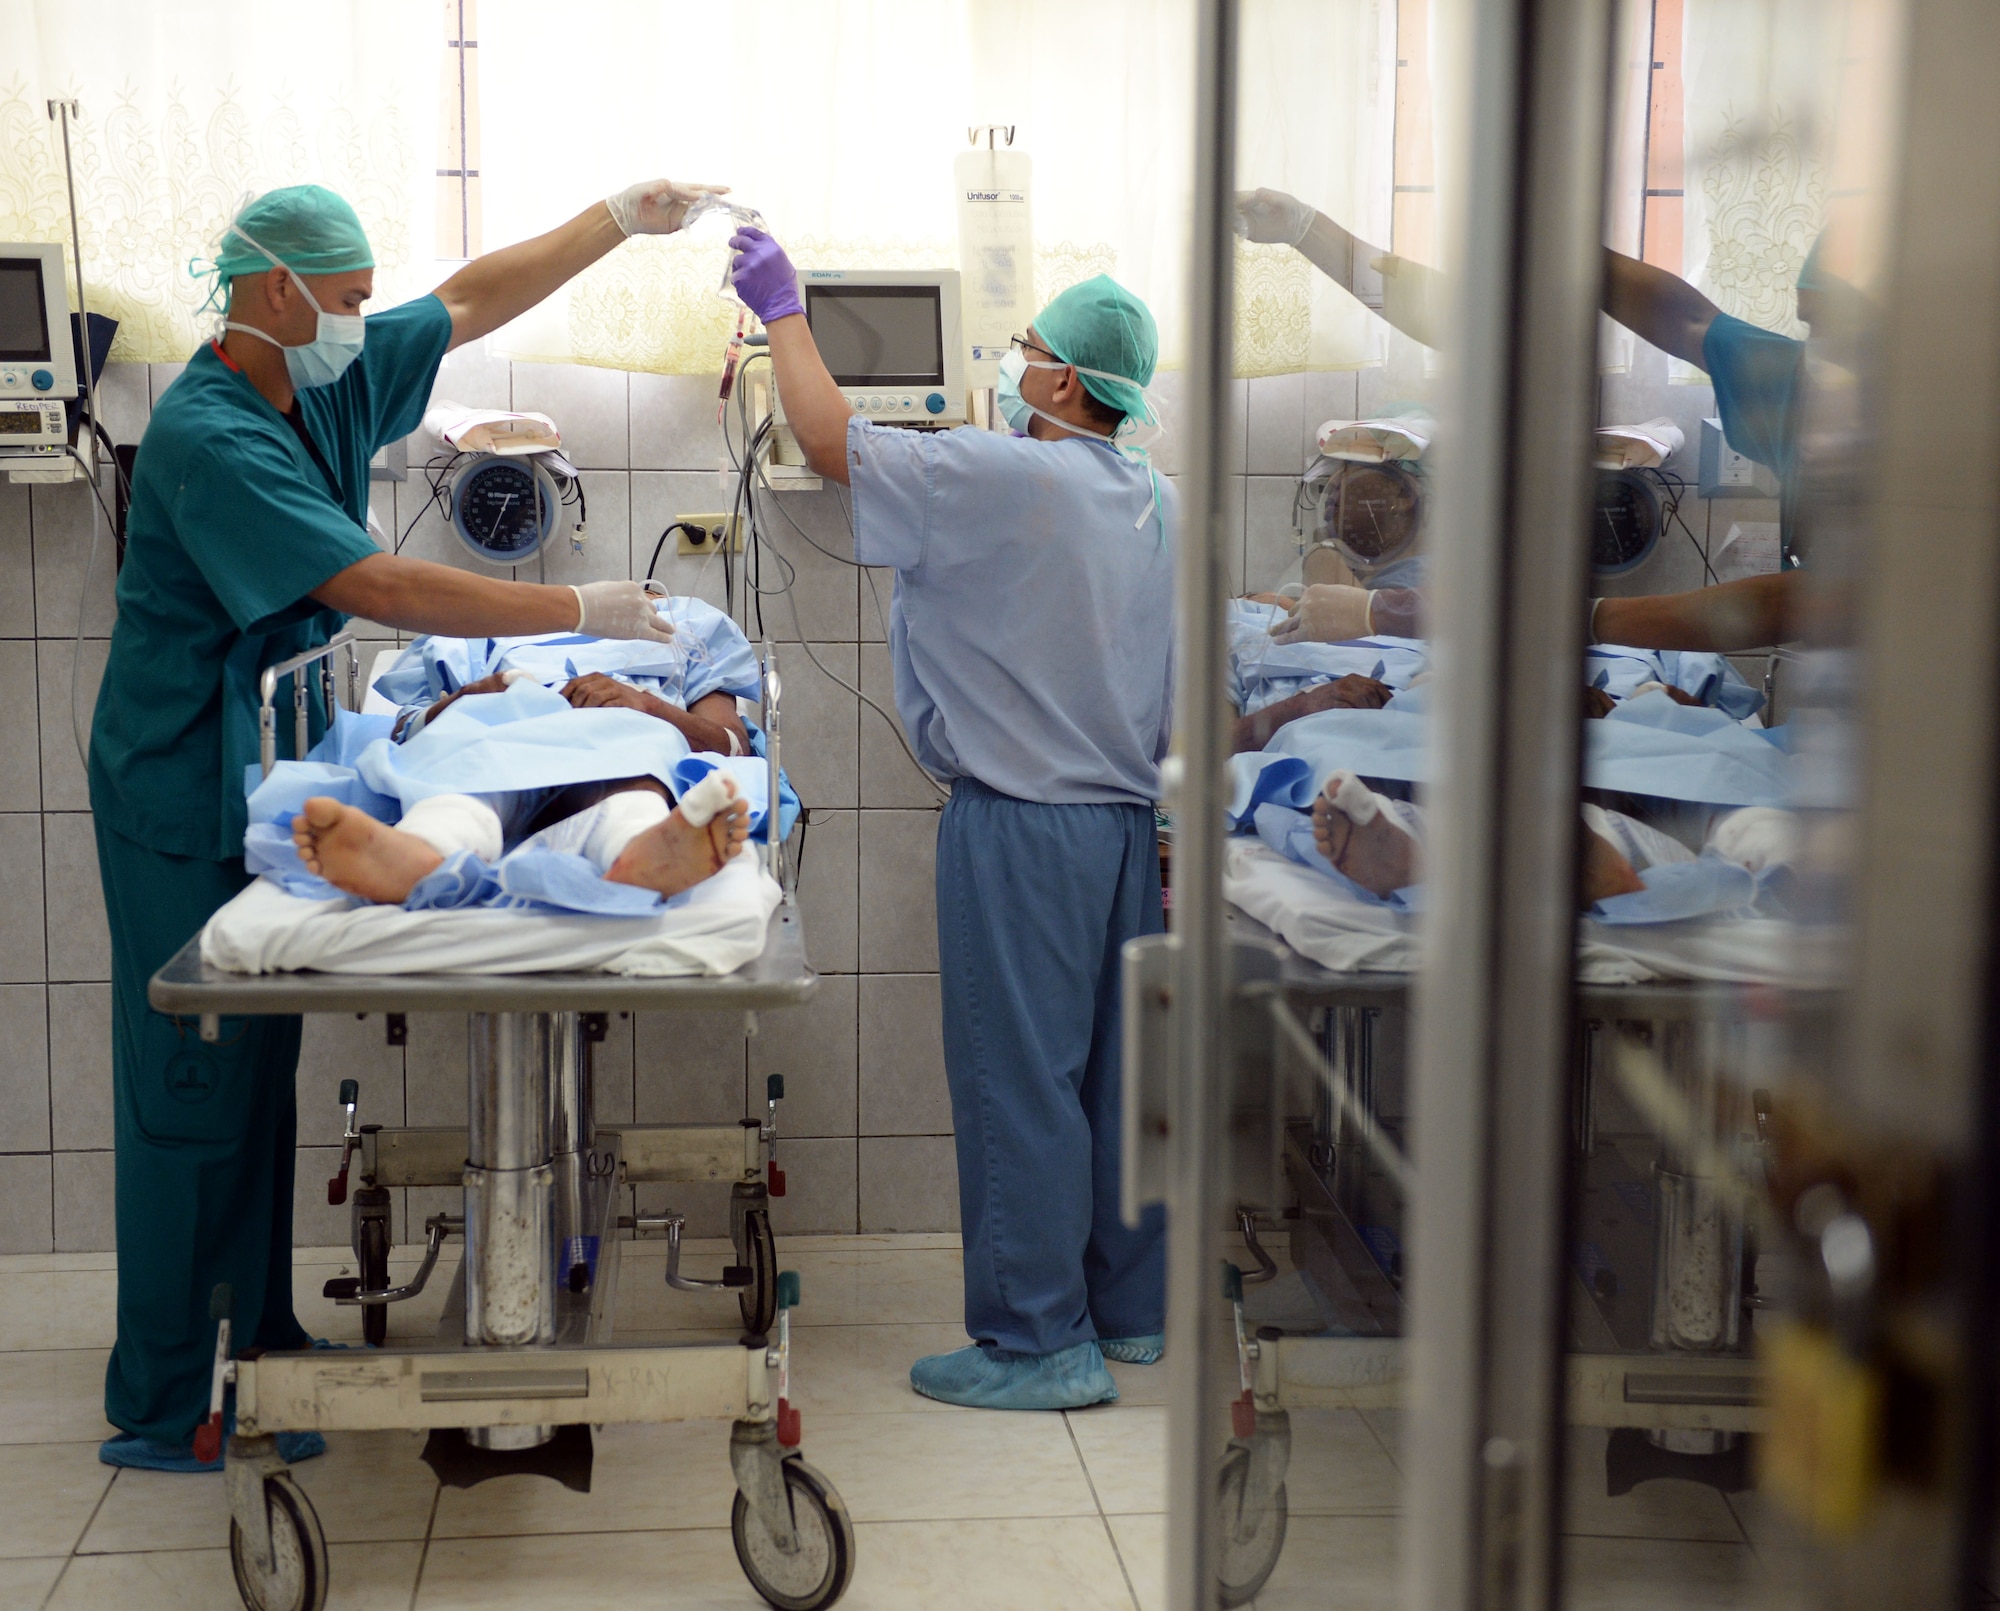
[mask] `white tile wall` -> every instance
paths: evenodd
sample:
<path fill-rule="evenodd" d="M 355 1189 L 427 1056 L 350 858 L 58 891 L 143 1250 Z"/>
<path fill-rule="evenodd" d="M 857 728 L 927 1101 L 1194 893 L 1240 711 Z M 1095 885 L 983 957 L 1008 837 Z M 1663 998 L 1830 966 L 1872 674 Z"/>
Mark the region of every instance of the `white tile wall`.
<path fill-rule="evenodd" d="M 868 1217 L 919 1230 L 957 1224 L 937 1023 L 930 879 L 931 798 L 881 721 L 812 665 L 805 647 L 835 676 L 892 705 L 877 605 L 855 570 L 813 548 L 847 549 L 846 513 L 834 494 L 786 494 L 783 506 L 804 532 L 779 526 L 771 545 L 794 570 L 794 598 L 766 597 L 763 630 L 780 643 L 789 691 L 786 762 L 811 808 L 801 892 L 812 959 L 826 979 L 817 1001 L 790 1014 L 763 1014 L 754 1040 L 737 1013 L 615 1019 L 598 1059 L 599 1109 L 608 1121 L 724 1122 L 762 1110 L 765 1075 L 787 1076 L 783 1155 L 791 1190 L 777 1213 L 779 1230 L 857 1231 Z M 0 793 L 0 1252 L 102 1249 L 112 1244 L 109 953 L 86 793 L 69 728 L 70 669 L 90 531 L 83 489 L 0 486 L 0 679 L 36 695 L 0 706 L 0 740 L 15 759 Z M 713 377 L 660 377 L 559 366 L 512 365 L 472 346 L 448 357 L 433 395 L 469 405 L 540 409 L 556 418 L 586 479 L 587 552 L 552 552 L 545 571 L 551 581 L 644 573 L 660 533 L 675 515 L 728 508 L 729 492 L 717 475 Z M 344 1217 L 324 1204 L 340 1119 L 334 1099 L 341 1078 L 360 1079 L 364 1120 L 391 1124 L 460 1122 L 464 1113 L 464 1020 L 413 1016 L 407 1048 L 387 1046 L 383 1018 L 308 1019 L 298 1077 L 297 1239 L 344 1241 Z M 375 487 L 372 506 L 406 553 L 467 569 L 473 565 L 427 500 L 422 476 Z M 180 365 L 114 368 L 104 392 L 121 440 L 136 437 Z M 80 699 L 86 713 L 95 699 L 112 615 L 111 542 L 101 533 L 86 623 Z M 675 589 L 723 602 L 722 566 L 677 558 L 670 541 L 655 573 Z M 934 1144 L 916 1171 L 902 1155 L 868 1154 L 909 1178 L 864 1190 L 863 1140 Z M 673 1195 L 701 1235 L 725 1225 L 726 1192 L 694 1187 Z M 424 1214 L 446 1205 L 412 1191 L 398 1235 L 415 1238 Z M 438 445 L 419 430 L 409 449 L 418 466 Z M 876 859 L 871 900 L 860 857 L 864 837 Z M 783 570 L 773 559 L 762 585 L 777 590 Z"/>
<path fill-rule="evenodd" d="M 810 808 L 800 892 L 812 959 L 826 985 L 809 1008 L 763 1016 L 752 1040 L 738 1014 L 615 1019 L 600 1057 L 600 1108 L 608 1118 L 719 1123 L 762 1109 L 764 1075 L 787 1076 L 783 1158 L 792 1190 L 777 1214 L 779 1230 L 918 1230 L 956 1227 L 955 1171 L 939 1041 L 933 896 L 935 800 L 880 718 L 811 664 L 803 649 L 885 707 L 894 705 L 878 607 L 891 591 L 814 548 L 846 551 L 846 513 L 833 491 L 782 496 L 801 533 L 780 525 L 770 545 L 793 569 L 793 596 L 765 598 L 763 629 L 779 643 L 790 690 L 786 761 Z M 0 737 L 19 760 L 0 788 L 0 1162 L 0 1252 L 105 1247 L 111 1239 L 108 955 L 87 802 L 69 731 L 69 672 L 90 527 L 82 489 L 0 487 L 0 674 L 40 695 L 0 709 Z M 556 418 L 587 477 L 587 554 L 551 556 L 550 580 L 644 573 L 660 533 L 675 515 L 727 508 L 730 496 L 715 472 L 714 379 L 506 363 L 473 346 L 449 357 L 435 394 L 468 404 L 544 409 Z M 1233 476 L 1223 500 L 1236 585 L 1268 588 L 1295 562 L 1290 493 L 1322 419 L 1346 418 L 1411 394 L 1421 378 L 1416 357 L 1398 352 L 1389 370 L 1274 377 L 1231 385 Z M 408 1048 L 387 1047 L 380 1016 L 312 1021 L 300 1067 L 299 1238 L 341 1238 L 341 1218 L 324 1207 L 340 1077 L 360 1077 L 367 1120 L 446 1124 L 464 1116 L 464 1031 L 461 1019 L 412 1018 Z M 1688 431 L 1713 402 L 1705 388 L 1666 387 L 1663 365 L 1643 347 L 1632 375 L 1606 379 L 1602 414 L 1608 422 L 1671 412 Z M 377 488 L 376 508 L 415 556 L 471 567 L 413 479 Z M 121 431 L 136 432 L 179 366 L 115 372 L 106 393 Z M 110 543 L 102 538 L 86 622 L 83 701 L 93 700 L 110 622 Z M 1678 533 L 1620 591 L 1694 584 L 1700 561 Z M 670 541 L 655 572 L 672 587 L 722 602 L 721 564 L 678 559 Z M 720 1229 L 726 1198 L 716 1189 L 680 1189 L 673 1198 L 701 1232 Z M 1186 429 L 1184 377 L 1161 376 L 1171 427 Z M 1775 519 L 1775 509 L 1746 503 L 1717 509 L 1716 541 L 1732 519 Z M 412 1192 L 403 1233 L 441 1204 Z M 1177 435 L 1156 456 L 1166 474 L 1180 470 Z M 419 464 L 436 445 L 419 431 L 410 452 Z M 1700 534 L 1706 509 L 1690 498 L 1687 516 Z M 777 589 L 783 571 L 773 558 L 762 585 Z"/>

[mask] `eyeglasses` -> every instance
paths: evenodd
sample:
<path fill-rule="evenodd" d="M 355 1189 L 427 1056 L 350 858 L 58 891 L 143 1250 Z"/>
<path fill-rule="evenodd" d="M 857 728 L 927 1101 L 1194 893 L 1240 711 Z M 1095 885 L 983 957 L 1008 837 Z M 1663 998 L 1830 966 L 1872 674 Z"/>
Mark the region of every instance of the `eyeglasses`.
<path fill-rule="evenodd" d="M 1061 361 L 1058 354 L 1020 334 L 1016 334 L 1010 340 L 1010 348 L 1022 352 L 1024 356 L 1033 353 L 1040 353 L 1049 358 Z"/>

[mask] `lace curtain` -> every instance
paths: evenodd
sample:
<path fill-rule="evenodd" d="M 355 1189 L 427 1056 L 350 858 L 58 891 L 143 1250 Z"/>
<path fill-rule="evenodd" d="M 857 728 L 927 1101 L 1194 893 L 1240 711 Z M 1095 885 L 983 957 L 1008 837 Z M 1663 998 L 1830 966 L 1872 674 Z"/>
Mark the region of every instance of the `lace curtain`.
<path fill-rule="evenodd" d="M 1850 56 L 1857 17 L 1872 8 L 1846 0 L 1686 0 L 1684 45 L 1685 129 L 1684 276 L 1724 311 L 1764 328 L 1797 337 L 1806 332 L 1795 311 L 1799 269 L 1828 221 L 1829 169 L 1841 141 L 1841 125 L 1864 113 L 1847 80 L 1857 66 L 1866 74 L 1890 76 L 1879 57 L 1856 63 Z M 1703 378 L 1676 359 L 1671 366 L 1676 379 Z"/>
<path fill-rule="evenodd" d="M 656 173 L 731 184 L 739 200 L 762 211 L 800 266 L 956 266 L 951 164 L 973 124 L 1011 123 L 1032 159 L 1038 298 L 1102 270 L 1146 297 L 1160 323 L 1166 364 L 1178 364 L 1184 343 L 1193 126 L 1192 10 L 1188 0 L 863 0 L 719 0 L 700 7 L 613 0 L 571 10 L 557 29 L 531 0 L 487 0 L 481 9 L 482 182 L 488 243 L 518 239 L 562 221 L 595 196 Z M 1386 233 L 1394 58 L 1394 0 L 1261 0 L 1246 9 L 1242 171 Z M 718 296 L 727 232 L 718 223 L 684 237 L 630 243 L 494 340 L 509 356 L 675 373 L 714 373 L 733 325 L 735 304 Z M 1377 362 L 1378 323 L 1286 248 L 1244 246 L 1239 254 L 1238 366 L 1249 374 Z"/>
<path fill-rule="evenodd" d="M 327 184 L 353 203 L 369 233 L 378 261 L 376 306 L 388 306 L 433 284 L 433 206 L 439 45 L 433 8 L 400 0 L 359 0 L 306 12 L 278 6 L 132 0 L 7 0 L 0 8 L 0 239 L 71 243 L 59 126 L 45 115 L 47 98 L 75 97 L 81 104 L 71 137 L 89 306 L 119 320 L 114 359 L 183 361 L 208 331 L 199 310 L 208 285 L 189 276 L 189 259 L 212 255 L 220 231 L 246 194 L 305 180 Z"/>

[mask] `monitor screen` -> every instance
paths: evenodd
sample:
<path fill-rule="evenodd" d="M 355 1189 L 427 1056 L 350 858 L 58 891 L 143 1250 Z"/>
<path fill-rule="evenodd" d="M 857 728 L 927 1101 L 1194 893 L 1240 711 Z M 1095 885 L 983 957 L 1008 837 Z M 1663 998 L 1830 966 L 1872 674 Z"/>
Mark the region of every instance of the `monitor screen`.
<path fill-rule="evenodd" d="M 51 360 L 40 258 L 0 258 L 0 362 L 45 363 Z"/>
<path fill-rule="evenodd" d="M 937 286 L 806 285 L 806 313 L 818 350 L 837 384 L 844 386 L 918 387 L 943 385 L 945 377 L 941 320 L 941 293 Z"/>

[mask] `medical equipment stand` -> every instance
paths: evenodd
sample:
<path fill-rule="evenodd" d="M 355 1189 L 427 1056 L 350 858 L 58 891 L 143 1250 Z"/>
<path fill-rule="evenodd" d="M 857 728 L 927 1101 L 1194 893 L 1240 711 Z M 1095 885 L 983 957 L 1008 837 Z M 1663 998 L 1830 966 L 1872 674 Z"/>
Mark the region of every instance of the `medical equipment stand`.
<path fill-rule="evenodd" d="M 725 977 L 642 978 L 585 972 L 512 975 L 232 974 L 203 963 L 197 936 L 152 978 L 148 996 L 155 1010 L 197 1018 L 205 1040 L 221 1034 L 221 1015 L 462 1010 L 468 1014 L 468 1126 L 430 1129 L 357 1126 L 358 1083 L 343 1081 L 339 1097 L 349 1116 L 337 1191 L 357 1153 L 361 1164 L 355 1228 L 362 1275 L 328 1285 L 334 1300 L 376 1310 L 423 1290 L 451 1233 L 464 1231 L 463 1308 L 450 1302 L 436 1343 L 350 1351 L 232 1352 L 226 1287 L 213 1294 L 218 1333 L 210 1417 L 195 1441 L 205 1459 L 222 1451 L 225 1389 L 235 1387 L 235 1426 L 224 1467 L 237 1586 L 250 1611 L 322 1611 L 329 1563 L 319 1520 L 277 1450 L 277 1432 L 456 1428 L 495 1459 L 548 1442 L 560 1427 L 727 1417 L 737 1493 L 730 1520 L 739 1562 L 758 1593 L 785 1611 L 818 1611 L 841 1598 L 854 1569 L 854 1529 L 838 1493 L 800 1454 L 801 1417 L 790 1401 L 789 1321 L 801 1295 L 796 1274 L 776 1274 L 765 1193 L 783 1192 L 773 1147 L 778 1084 L 768 1091 L 769 1118 L 722 1126 L 592 1126 L 588 1105 L 591 1017 L 613 1012 L 757 1010 L 798 1005 L 815 993 L 794 893 L 785 891 L 759 957 Z M 736 1344 L 618 1347 L 611 1339 L 623 1228 L 667 1231 L 671 1286 L 740 1289 L 747 1323 L 775 1311 L 776 1333 L 751 1324 Z M 680 1218 L 620 1218 L 615 1198 L 626 1183 L 729 1179 L 739 1262 L 717 1283 L 679 1275 Z M 466 1213 L 429 1219 L 423 1263 L 409 1284 L 385 1290 L 389 1187 L 463 1184 Z M 333 686 L 323 662 L 349 645 L 349 634 L 265 673 L 261 722 L 268 771 L 275 740 L 274 685 L 318 662 L 330 711 Z M 304 753 L 307 703 L 295 698 L 297 753 Z M 766 659 L 766 723 L 776 703 L 775 667 Z"/>

